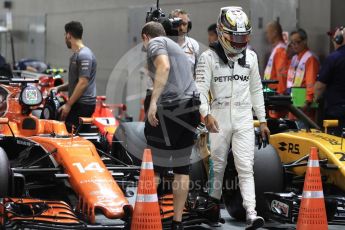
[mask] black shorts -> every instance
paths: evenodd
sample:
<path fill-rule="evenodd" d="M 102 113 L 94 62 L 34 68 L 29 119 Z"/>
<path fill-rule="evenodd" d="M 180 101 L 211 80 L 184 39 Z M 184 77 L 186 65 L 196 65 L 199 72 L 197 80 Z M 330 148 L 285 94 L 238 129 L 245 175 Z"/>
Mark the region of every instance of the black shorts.
<path fill-rule="evenodd" d="M 146 115 L 149 108 L 152 94 L 152 90 L 148 89 L 146 92 L 146 96 L 144 102 L 144 109 Z"/>
<path fill-rule="evenodd" d="M 152 149 L 153 160 L 155 171 L 162 174 L 167 168 L 172 168 L 175 173 L 180 174 L 189 175 L 190 162 L 190 158 L 195 139 L 195 129 L 198 125 L 200 121 L 199 106 L 194 103 L 192 99 L 187 99 L 157 107 L 157 117 L 159 121 L 159 125 L 156 127 L 151 126 L 147 120 L 145 123 L 145 130 L 144 130 L 148 148 Z"/>
<path fill-rule="evenodd" d="M 95 108 L 95 104 L 92 105 L 79 103 L 75 103 L 72 107 L 69 114 L 68 115 L 65 122 L 68 133 L 72 131 L 72 126 L 75 126 L 75 128 L 78 128 L 79 124 L 79 117 L 91 117 L 94 112 Z M 88 126 L 83 126 L 81 130 L 79 131 L 83 132 L 87 132 L 89 128 Z"/>

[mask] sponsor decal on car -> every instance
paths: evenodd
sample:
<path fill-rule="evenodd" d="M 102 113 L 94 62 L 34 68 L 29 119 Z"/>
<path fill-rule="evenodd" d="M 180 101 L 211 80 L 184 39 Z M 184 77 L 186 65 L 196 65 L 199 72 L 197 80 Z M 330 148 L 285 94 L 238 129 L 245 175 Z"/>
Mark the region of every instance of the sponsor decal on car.
<path fill-rule="evenodd" d="M 281 142 L 279 143 L 280 147 L 278 149 L 282 151 L 286 151 L 287 149 L 288 153 L 299 154 L 300 154 L 299 146 L 300 148 L 299 144 L 289 143 Z"/>
<path fill-rule="evenodd" d="M 277 200 L 272 200 L 271 204 L 271 208 L 272 212 L 276 213 L 277 214 L 282 215 L 286 217 L 290 216 L 289 215 L 289 205 L 286 204 Z"/>
<path fill-rule="evenodd" d="M 91 183 L 96 184 L 107 184 L 111 183 L 114 184 L 115 182 L 114 180 L 110 179 L 88 179 L 86 180 L 80 180 L 79 183 L 82 184 L 87 184 Z"/>
<path fill-rule="evenodd" d="M 282 151 L 283 151 L 287 150 L 286 146 L 288 145 L 284 142 L 281 142 L 279 143 L 280 147 L 278 149 Z"/>
<path fill-rule="evenodd" d="M 332 138 L 330 138 L 326 136 L 324 136 L 320 134 L 314 134 L 316 133 L 310 135 L 313 135 L 311 136 L 317 137 L 328 142 L 332 145 L 340 145 L 341 143 L 336 140 Z"/>
<path fill-rule="evenodd" d="M 17 144 L 27 146 L 31 146 L 34 144 L 31 142 L 17 139 Z"/>

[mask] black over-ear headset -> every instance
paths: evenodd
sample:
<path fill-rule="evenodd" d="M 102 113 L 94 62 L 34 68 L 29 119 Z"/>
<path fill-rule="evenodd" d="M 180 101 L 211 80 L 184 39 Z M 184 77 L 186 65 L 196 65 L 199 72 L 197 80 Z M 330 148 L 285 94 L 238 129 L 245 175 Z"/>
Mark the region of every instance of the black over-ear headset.
<path fill-rule="evenodd" d="M 339 45 L 341 45 L 343 43 L 344 39 L 344 28 L 342 25 L 339 30 L 340 34 L 339 32 L 334 38 L 335 43 Z"/>
<path fill-rule="evenodd" d="M 176 9 L 168 16 L 171 18 L 173 18 L 173 14 L 177 13 L 181 14 L 179 13 L 187 14 L 189 19 L 188 22 L 187 32 L 188 34 L 191 30 L 192 28 L 192 21 L 191 21 L 187 12 L 181 9 Z"/>
<path fill-rule="evenodd" d="M 190 19 L 188 22 L 187 33 L 189 33 L 191 31 L 192 27 L 192 22 Z"/>

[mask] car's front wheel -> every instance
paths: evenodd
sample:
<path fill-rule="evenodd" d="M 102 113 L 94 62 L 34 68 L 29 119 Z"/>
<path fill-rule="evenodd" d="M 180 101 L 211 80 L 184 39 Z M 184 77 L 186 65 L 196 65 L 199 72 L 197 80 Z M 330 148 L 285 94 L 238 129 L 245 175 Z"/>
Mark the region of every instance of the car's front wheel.
<path fill-rule="evenodd" d="M 10 186 L 11 170 L 9 161 L 6 153 L 3 148 L 0 147 L 0 189 L 0 197 L 5 197 L 9 195 Z"/>

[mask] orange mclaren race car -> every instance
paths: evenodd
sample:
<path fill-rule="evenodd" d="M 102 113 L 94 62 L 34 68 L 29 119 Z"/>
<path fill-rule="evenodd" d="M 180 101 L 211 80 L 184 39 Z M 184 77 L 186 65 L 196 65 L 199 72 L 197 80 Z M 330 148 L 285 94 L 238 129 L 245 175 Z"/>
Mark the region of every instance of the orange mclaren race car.
<path fill-rule="evenodd" d="M 132 209 L 125 196 L 126 188 L 126 181 L 121 187 L 113 177 L 128 181 L 128 172 L 138 172 L 139 167 L 129 167 L 112 164 L 105 164 L 93 144 L 85 139 L 67 132 L 64 123 L 52 120 L 43 120 L 31 115 L 31 111 L 42 103 L 42 94 L 36 86 L 38 80 L 10 78 L 0 80 L 0 110 L 1 114 L 0 123 L 0 170 L 1 176 L 0 180 L 1 214 L 0 219 L 1 227 L 7 229 L 124 229 L 129 228 Z"/>
<path fill-rule="evenodd" d="M 90 124 L 94 127 L 91 130 L 93 134 L 98 133 L 99 137 L 94 142 L 95 138 L 90 138 L 102 151 L 109 152 L 111 148 L 115 131 L 121 121 L 130 121 L 133 119 L 126 114 L 126 105 L 122 104 L 109 104 L 105 103 L 107 97 L 103 96 L 97 96 L 96 101 L 96 106 Z M 33 111 L 35 115 L 43 119 L 52 120 L 59 120 L 58 109 L 66 102 L 67 98 L 64 94 L 58 93 L 51 91 L 52 88 L 57 86 L 63 84 L 63 80 L 61 74 L 67 72 L 63 69 L 48 69 L 45 74 L 40 74 L 23 71 L 21 73 L 21 77 L 38 79 L 37 87 L 39 88 L 43 96 L 43 107 L 42 111 L 38 110 Z M 114 116 L 114 110 L 118 110 L 117 116 Z"/>
<path fill-rule="evenodd" d="M 87 119 L 87 124 L 85 122 L 81 125 L 89 125 L 92 127 L 89 129 L 89 133 L 78 134 L 85 136 L 83 137 L 93 142 L 97 148 L 101 151 L 108 153 L 110 152 L 112 146 L 114 133 L 121 122 L 128 122 L 133 119 L 126 114 L 126 105 L 122 104 L 109 104 L 105 103 L 106 97 L 104 96 L 97 96 L 96 101 L 96 107 L 91 119 Z M 47 96 L 42 111 L 38 112 L 38 116 L 43 119 L 52 120 L 59 120 L 58 109 L 66 102 L 66 98 L 60 94 L 53 91 Z M 114 117 L 114 110 L 118 110 L 118 115 Z"/>
<path fill-rule="evenodd" d="M 132 119 L 131 117 L 127 116 L 126 111 L 127 110 L 126 105 L 122 104 L 109 104 L 105 103 L 107 97 L 103 96 L 98 96 L 96 99 L 96 106 L 95 111 L 92 116 L 92 124 L 97 127 L 99 132 L 101 136 L 101 140 L 102 139 L 107 141 L 103 143 L 103 147 L 107 152 L 111 149 L 113 141 L 113 136 L 117 128 L 122 121 L 131 121 Z M 118 111 L 118 115 L 114 117 L 114 111 L 116 108 Z"/>

